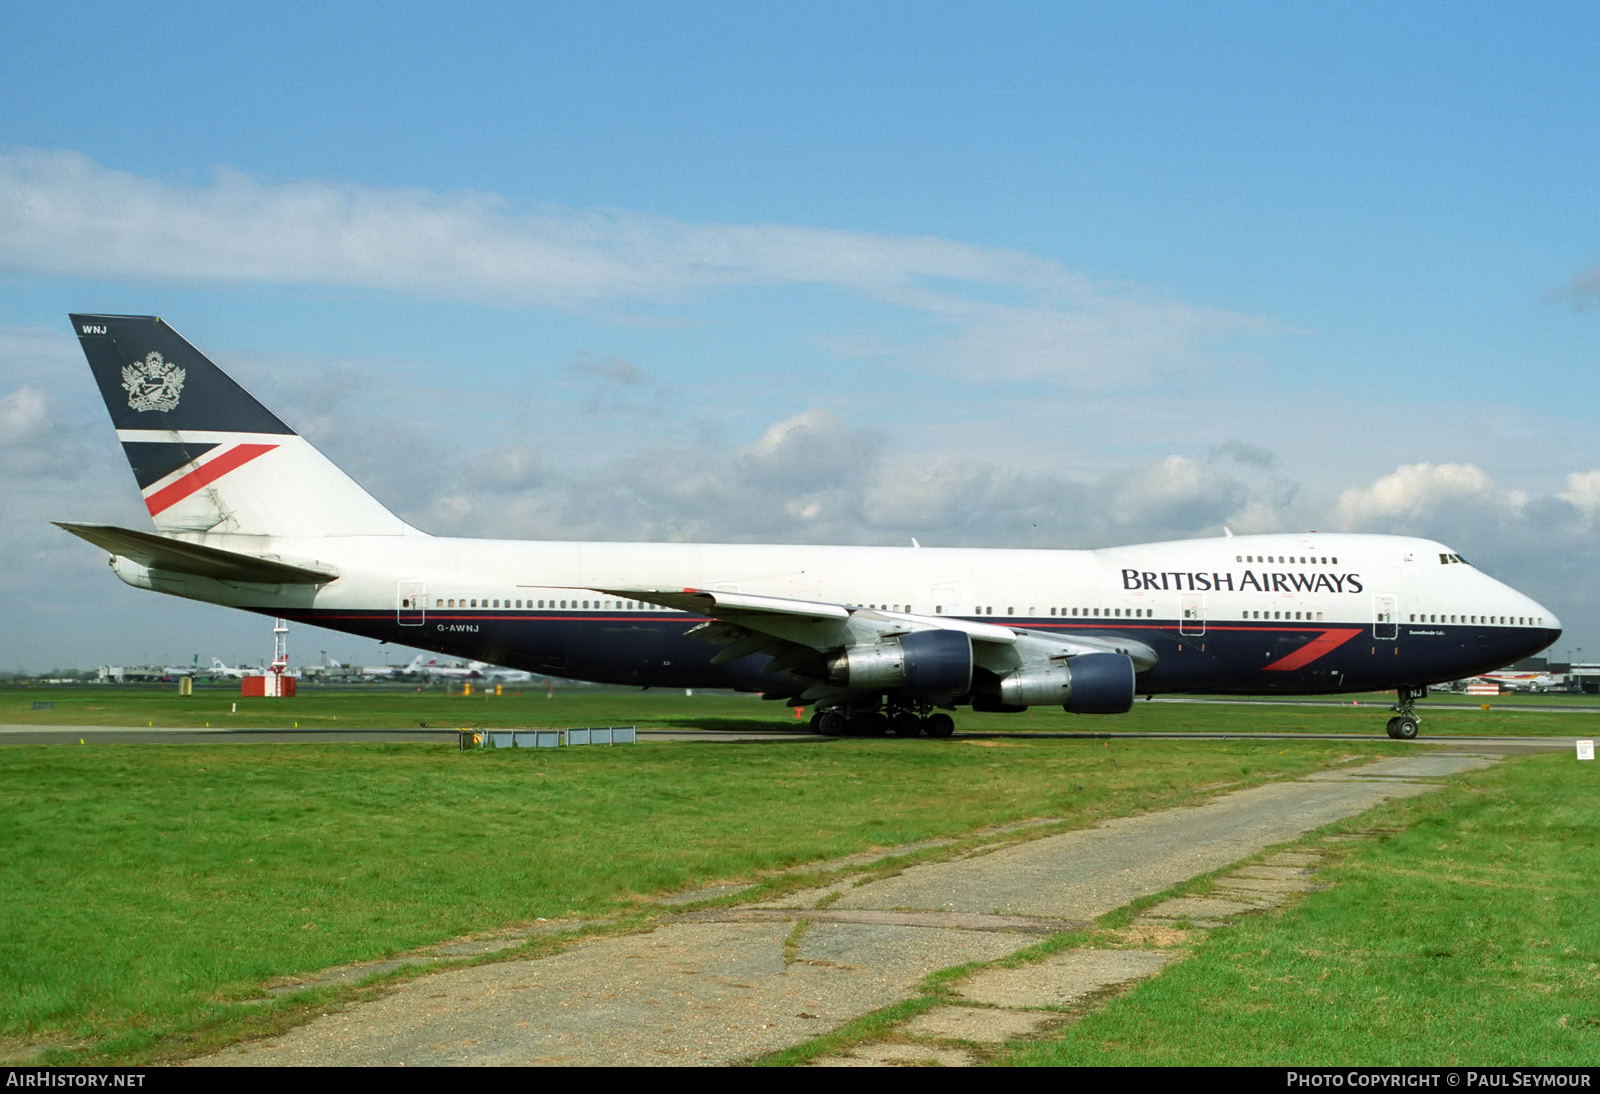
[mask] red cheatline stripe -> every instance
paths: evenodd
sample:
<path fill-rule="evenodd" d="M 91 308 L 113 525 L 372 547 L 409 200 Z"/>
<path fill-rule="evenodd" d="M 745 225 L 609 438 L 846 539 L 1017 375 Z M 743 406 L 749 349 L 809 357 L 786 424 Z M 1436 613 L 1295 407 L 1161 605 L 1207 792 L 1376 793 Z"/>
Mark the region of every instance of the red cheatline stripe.
<path fill-rule="evenodd" d="M 1292 671 L 1320 658 L 1361 633 L 1361 628 L 1352 629 L 1335 629 L 1327 630 L 1299 649 L 1285 657 L 1264 667 L 1264 671 Z"/>
<path fill-rule="evenodd" d="M 146 498 L 147 508 L 152 516 L 156 515 L 235 469 L 278 446 L 258 444 L 239 444 Z"/>

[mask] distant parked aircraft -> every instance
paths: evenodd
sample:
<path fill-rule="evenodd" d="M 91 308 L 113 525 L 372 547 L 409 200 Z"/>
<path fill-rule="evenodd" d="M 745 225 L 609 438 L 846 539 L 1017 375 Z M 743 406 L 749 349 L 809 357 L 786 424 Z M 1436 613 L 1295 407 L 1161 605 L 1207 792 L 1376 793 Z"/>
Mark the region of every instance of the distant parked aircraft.
<path fill-rule="evenodd" d="M 1477 675 L 1474 680 L 1498 685 L 1503 691 L 1524 692 L 1541 692 L 1556 686 L 1560 683 L 1557 677 L 1547 672 L 1518 671 L 1497 671 Z"/>
<path fill-rule="evenodd" d="M 451 679 L 477 679 L 483 676 L 476 666 L 462 666 L 440 665 L 435 657 L 424 662 L 423 655 L 418 655 L 411 663 L 397 671 L 397 675 L 406 676 L 425 676 L 430 678 Z"/>
<path fill-rule="evenodd" d="M 481 661 L 473 661 L 467 666 L 487 681 L 506 683 L 528 683 L 533 681 L 535 674 L 522 670 L 512 669 L 491 665 Z"/>

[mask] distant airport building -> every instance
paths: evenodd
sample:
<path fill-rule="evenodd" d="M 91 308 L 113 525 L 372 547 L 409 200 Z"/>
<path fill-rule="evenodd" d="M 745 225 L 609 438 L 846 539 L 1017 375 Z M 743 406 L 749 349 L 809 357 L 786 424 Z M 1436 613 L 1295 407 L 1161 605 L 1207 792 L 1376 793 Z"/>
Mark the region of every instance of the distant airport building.
<path fill-rule="evenodd" d="M 1593 694 L 1600 693 L 1600 662 L 1575 663 L 1569 667 L 1569 675 L 1578 689 L 1587 694 Z"/>
<path fill-rule="evenodd" d="M 160 682 L 172 679 L 171 670 L 163 667 L 151 666 L 100 666 L 97 671 L 97 683 L 137 683 Z"/>

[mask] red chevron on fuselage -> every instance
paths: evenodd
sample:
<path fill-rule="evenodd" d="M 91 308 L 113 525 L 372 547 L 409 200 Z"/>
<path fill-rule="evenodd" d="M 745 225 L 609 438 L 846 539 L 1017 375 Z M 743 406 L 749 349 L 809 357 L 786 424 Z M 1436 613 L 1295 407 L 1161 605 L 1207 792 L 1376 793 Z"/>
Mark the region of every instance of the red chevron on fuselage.
<path fill-rule="evenodd" d="M 1362 632 L 1359 628 L 1338 628 L 1326 630 L 1296 651 L 1265 666 L 1263 671 L 1294 671 L 1324 656 Z"/>

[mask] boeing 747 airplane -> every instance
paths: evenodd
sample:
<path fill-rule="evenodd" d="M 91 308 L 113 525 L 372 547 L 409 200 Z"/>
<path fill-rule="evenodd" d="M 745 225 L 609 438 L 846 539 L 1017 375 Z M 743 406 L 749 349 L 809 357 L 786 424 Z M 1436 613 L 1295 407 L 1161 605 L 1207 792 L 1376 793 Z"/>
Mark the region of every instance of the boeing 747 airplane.
<path fill-rule="evenodd" d="M 1321 533 L 1258 535 L 1080 550 L 499 541 L 433 537 L 397 518 L 158 317 L 74 315 L 72 320 L 156 530 L 61 522 L 60 527 L 108 551 L 113 572 L 129 585 L 533 672 L 628 686 L 743 689 L 814 710 L 812 727 L 824 734 L 951 734 L 953 710 L 1012 711 L 1048 705 L 1083 714 L 1125 713 L 1137 696 L 1176 691 L 1243 695 L 1397 691 L 1389 735 L 1409 739 L 1419 731 L 1414 704 L 1432 684 L 1488 672 L 1544 649 L 1561 634 L 1550 610 L 1476 569 L 1449 546 L 1419 538 Z"/>

